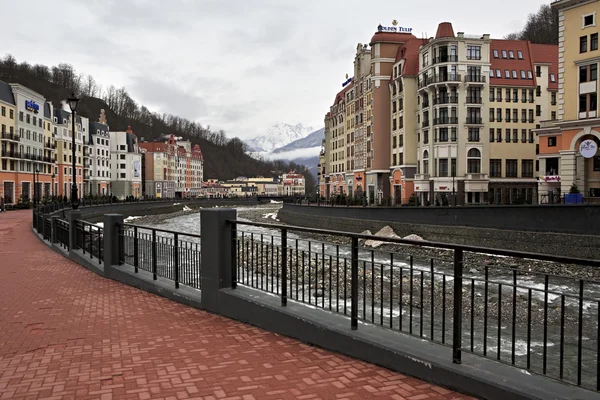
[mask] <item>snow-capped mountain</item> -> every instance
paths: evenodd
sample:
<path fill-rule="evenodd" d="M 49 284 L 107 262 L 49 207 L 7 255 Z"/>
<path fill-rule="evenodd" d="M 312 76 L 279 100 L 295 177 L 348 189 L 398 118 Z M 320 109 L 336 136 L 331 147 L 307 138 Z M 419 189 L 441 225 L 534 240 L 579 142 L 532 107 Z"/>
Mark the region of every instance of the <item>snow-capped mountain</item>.
<path fill-rule="evenodd" d="M 276 148 L 272 152 L 273 154 L 282 153 L 295 150 L 314 148 L 320 148 L 324 137 L 324 127 L 311 133 L 307 136 L 296 140 L 284 146 Z M 318 151 L 315 153 L 318 154 Z"/>
<path fill-rule="evenodd" d="M 307 127 L 300 123 L 294 125 L 283 123 L 279 123 L 268 129 L 265 133 L 254 138 L 246 141 L 252 152 L 266 154 L 271 152 L 276 149 L 284 146 L 299 139 L 304 138 L 316 130 L 312 127 Z"/>

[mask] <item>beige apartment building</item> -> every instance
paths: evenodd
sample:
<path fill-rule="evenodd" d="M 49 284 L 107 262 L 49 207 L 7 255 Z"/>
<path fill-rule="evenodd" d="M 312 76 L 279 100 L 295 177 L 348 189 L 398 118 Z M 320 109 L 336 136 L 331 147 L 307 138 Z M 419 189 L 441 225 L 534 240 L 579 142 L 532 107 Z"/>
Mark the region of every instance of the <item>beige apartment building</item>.
<path fill-rule="evenodd" d="M 436 36 L 428 39 L 419 39 L 407 34 L 377 32 L 371 39 L 371 49 L 359 44 L 355 58 L 355 74 L 352 88 L 346 92 L 346 183 L 349 189 L 364 191 L 369 202 L 380 202 L 388 195 L 393 204 L 407 204 L 412 197 L 421 204 L 471 204 L 498 203 L 507 204 L 535 202 L 537 198 L 536 159 L 537 145 L 533 131 L 547 119 L 557 118 L 557 46 L 532 44 L 526 41 L 493 40 L 487 35 L 467 35 L 461 32 L 455 34 L 450 22 L 439 23 Z M 329 167 L 336 156 L 330 154 L 335 127 L 333 117 L 341 105 L 337 98 L 326 119 L 326 131 L 331 130 L 331 135 L 326 135 L 323 150 L 325 159 L 321 173 L 327 180 L 333 173 Z"/>
<path fill-rule="evenodd" d="M 579 1 L 573 0 L 560 0 L 552 3 L 552 7 L 558 10 L 559 16 L 558 75 L 558 106 L 557 121 L 546 121 L 536 132 L 539 138 L 539 185 L 540 201 L 545 202 L 551 197 L 548 193 L 558 195 L 568 193 L 573 185 L 586 197 L 600 197 L 600 155 L 597 150 L 600 145 L 600 119 L 598 113 L 598 70 L 600 59 L 598 40 L 600 29 L 599 19 L 600 1 L 596 0 Z"/>

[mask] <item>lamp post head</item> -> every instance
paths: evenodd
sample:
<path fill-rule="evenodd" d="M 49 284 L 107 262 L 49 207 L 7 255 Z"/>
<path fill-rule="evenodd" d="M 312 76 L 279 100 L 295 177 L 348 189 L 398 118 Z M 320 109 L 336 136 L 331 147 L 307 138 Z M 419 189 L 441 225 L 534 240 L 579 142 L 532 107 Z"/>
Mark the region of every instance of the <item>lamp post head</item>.
<path fill-rule="evenodd" d="M 75 112 L 77 108 L 79 100 L 80 99 L 76 97 L 74 91 L 69 98 L 67 100 L 69 106 L 71 110 L 71 112 Z"/>

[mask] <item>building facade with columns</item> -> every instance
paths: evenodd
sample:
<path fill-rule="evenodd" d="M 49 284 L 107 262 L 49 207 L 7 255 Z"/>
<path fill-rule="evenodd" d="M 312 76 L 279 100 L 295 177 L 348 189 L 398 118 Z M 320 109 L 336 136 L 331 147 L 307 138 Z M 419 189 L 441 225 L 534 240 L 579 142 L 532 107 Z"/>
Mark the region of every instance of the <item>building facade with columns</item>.
<path fill-rule="evenodd" d="M 600 30 L 599 17 L 600 1 L 596 0 L 581 1 L 575 0 L 560 0 L 551 4 L 559 12 L 558 110 L 557 121 L 545 121 L 537 132 L 539 139 L 539 185 L 540 201 L 544 202 L 569 192 L 573 186 L 586 197 L 600 197 L 600 155 L 597 150 L 600 145 L 600 119 L 598 113 L 598 71 L 600 60 L 598 41 Z"/>

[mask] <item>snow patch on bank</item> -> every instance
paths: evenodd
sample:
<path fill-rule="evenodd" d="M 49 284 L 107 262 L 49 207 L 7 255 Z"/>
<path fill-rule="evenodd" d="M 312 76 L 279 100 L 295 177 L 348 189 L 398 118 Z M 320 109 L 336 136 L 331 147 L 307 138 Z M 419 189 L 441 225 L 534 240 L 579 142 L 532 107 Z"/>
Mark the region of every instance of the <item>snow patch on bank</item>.
<path fill-rule="evenodd" d="M 124 219 L 124 221 L 125 223 L 133 221 L 137 219 L 143 218 L 143 216 L 130 216 Z"/>
<path fill-rule="evenodd" d="M 278 217 L 278 211 L 275 211 L 275 212 L 263 214 L 263 218 L 268 219 L 270 219 L 269 218 L 279 222 Z"/>
<path fill-rule="evenodd" d="M 380 236 L 395 239 L 401 239 L 419 241 L 423 241 L 423 238 L 415 234 L 411 234 L 404 237 L 400 237 L 400 236 L 396 234 L 390 226 L 386 226 L 373 235 Z M 379 247 L 384 244 L 388 243 L 390 242 L 381 241 L 379 240 L 369 239 L 364 242 L 364 245 L 375 248 Z M 362 234 L 372 235 L 372 233 L 368 230 L 362 232 Z"/>

